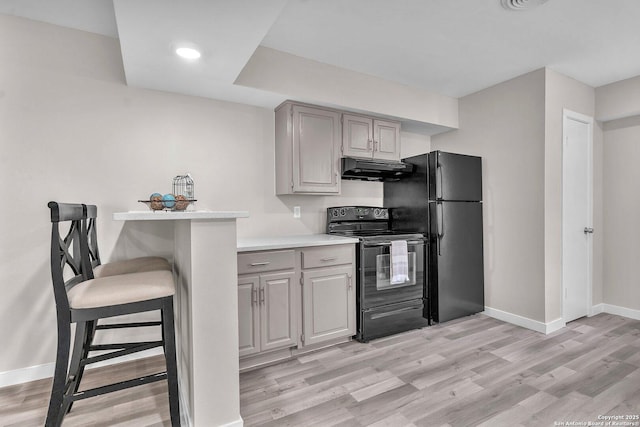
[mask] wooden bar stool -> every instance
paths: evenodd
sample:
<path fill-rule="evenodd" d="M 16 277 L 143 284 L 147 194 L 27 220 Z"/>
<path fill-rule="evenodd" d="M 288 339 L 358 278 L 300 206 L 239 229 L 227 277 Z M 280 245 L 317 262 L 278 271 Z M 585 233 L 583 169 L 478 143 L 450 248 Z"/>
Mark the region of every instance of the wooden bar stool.
<path fill-rule="evenodd" d="M 87 211 L 87 227 L 86 227 L 89 251 L 89 255 L 93 274 L 92 278 L 98 278 L 123 274 L 162 270 L 172 271 L 171 265 L 165 258 L 154 256 L 136 258 L 102 264 L 100 257 L 98 246 L 96 221 L 97 221 L 97 205 L 86 205 Z"/>
<path fill-rule="evenodd" d="M 167 380 L 171 421 L 173 426 L 180 426 L 173 302 L 175 287 L 172 274 L 168 269 L 119 275 L 100 278 L 92 278 L 87 235 L 87 209 L 85 205 L 50 202 L 52 228 L 51 241 L 51 270 L 57 317 L 58 345 L 51 396 L 45 426 L 59 426 L 74 401 L 157 381 Z M 164 350 L 166 371 L 78 392 L 84 368 L 90 364 L 162 346 Z M 154 326 L 162 327 L 162 339 L 158 341 L 94 345 L 93 340 L 96 329 L 132 328 Z M 143 312 L 161 310 L 161 320 L 157 322 L 145 322 L 98 325 L 98 319 Z M 76 323 L 76 332 L 71 353 L 71 323 Z M 110 351 L 104 354 L 90 356 L 91 351 Z"/>

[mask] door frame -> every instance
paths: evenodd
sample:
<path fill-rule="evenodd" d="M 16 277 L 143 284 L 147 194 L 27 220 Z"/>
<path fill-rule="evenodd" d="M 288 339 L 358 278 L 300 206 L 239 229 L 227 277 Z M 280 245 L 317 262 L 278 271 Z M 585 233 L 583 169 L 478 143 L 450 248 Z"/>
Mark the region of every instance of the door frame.
<path fill-rule="evenodd" d="M 562 231 L 562 286 L 561 293 L 562 317 L 565 322 L 565 304 L 566 286 L 564 273 L 565 269 L 564 258 L 564 230 L 565 226 L 564 207 L 566 190 L 565 185 L 565 173 L 566 169 L 565 164 L 566 159 L 564 149 L 567 136 L 567 124 L 568 120 L 577 121 L 588 125 L 587 142 L 587 196 L 588 200 L 587 223 L 584 227 L 593 227 L 593 221 L 594 199 L 593 194 L 594 190 L 593 179 L 593 148 L 594 118 L 589 116 L 566 109 L 563 109 L 562 132 Z M 593 309 L 593 234 L 587 241 L 588 264 L 587 267 L 587 316 L 591 316 L 594 314 Z"/>

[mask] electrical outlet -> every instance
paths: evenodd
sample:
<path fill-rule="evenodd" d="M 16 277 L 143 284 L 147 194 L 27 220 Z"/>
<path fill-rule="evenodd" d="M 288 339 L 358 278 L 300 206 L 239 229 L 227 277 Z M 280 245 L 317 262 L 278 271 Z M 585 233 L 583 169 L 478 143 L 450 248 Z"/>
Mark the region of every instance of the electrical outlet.
<path fill-rule="evenodd" d="M 301 216 L 301 210 L 299 206 L 294 206 L 293 210 L 293 214 L 294 218 L 300 218 Z"/>

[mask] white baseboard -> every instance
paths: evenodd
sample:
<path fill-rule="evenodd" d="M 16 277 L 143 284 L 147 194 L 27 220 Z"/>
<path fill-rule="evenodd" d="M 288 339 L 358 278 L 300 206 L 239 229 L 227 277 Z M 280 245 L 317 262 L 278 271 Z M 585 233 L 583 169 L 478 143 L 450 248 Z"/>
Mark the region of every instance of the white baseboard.
<path fill-rule="evenodd" d="M 484 314 L 502 321 L 506 322 L 542 333 L 549 334 L 563 328 L 567 325 L 562 318 L 557 319 L 551 322 L 546 323 L 534 320 L 511 313 L 489 307 L 485 307 Z M 617 315 L 637 320 L 640 320 L 640 310 L 631 309 L 609 304 L 602 303 L 592 306 L 590 311 L 589 316 L 593 316 L 601 313 L 605 313 Z"/>
<path fill-rule="evenodd" d="M 563 318 L 559 318 L 553 321 L 549 322 L 548 321 L 545 325 L 546 328 L 544 333 L 546 334 L 550 334 L 563 328 L 567 325 Z"/>
<path fill-rule="evenodd" d="M 237 420 L 233 421 L 233 422 L 222 425 L 221 427 L 243 427 L 244 425 L 243 419 L 241 417 Z"/>
<path fill-rule="evenodd" d="M 48 363 L 4 372 L 0 372 L 0 387 L 4 387 L 52 377 L 55 369 L 55 363 Z M 91 369 L 112 364 L 154 356 L 163 354 L 162 348 L 158 347 L 138 353 L 100 362 L 91 365 L 86 369 Z"/>
<path fill-rule="evenodd" d="M 602 303 L 592 306 L 590 312 L 588 316 L 590 317 L 601 313 L 605 312 L 605 304 Z"/>
<path fill-rule="evenodd" d="M 565 326 L 565 322 L 561 319 L 557 319 L 551 322 L 545 323 L 511 313 L 489 307 L 485 307 L 484 314 L 499 320 L 503 321 L 532 330 L 545 334 L 549 334 L 563 328 Z"/>
<path fill-rule="evenodd" d="M 629 318 L 636 320 L 640 320 L 640 310 L 632 309 L 614 305 L 608 304 L 598 304 L 602 306 L 602 312 L 621 316 Z"/>

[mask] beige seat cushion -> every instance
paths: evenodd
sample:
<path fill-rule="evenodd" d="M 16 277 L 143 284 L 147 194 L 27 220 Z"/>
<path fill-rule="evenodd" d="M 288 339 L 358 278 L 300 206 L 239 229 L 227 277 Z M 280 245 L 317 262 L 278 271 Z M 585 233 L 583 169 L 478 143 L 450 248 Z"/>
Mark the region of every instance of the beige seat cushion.
<path fill-rule="evenodd" d="M 141 257 L 125 260 L 112 262 L 97 266 L 94 270 L 94 277 L 98 278 L 124 274 L 136 273 L 163 270 L 171 271 L 171 266 L 165 258 L 159 257 Z"/>
<path fill-rule="evenodd" d="M 119 275 L 88 280 L 80 283 L 68 291 L 68 296 L 70 307 L 76 309 L 93 308 L 137 302 L 170 296 L 175 294 L 175 286 L 172 272 L 165 270 Z"/>

